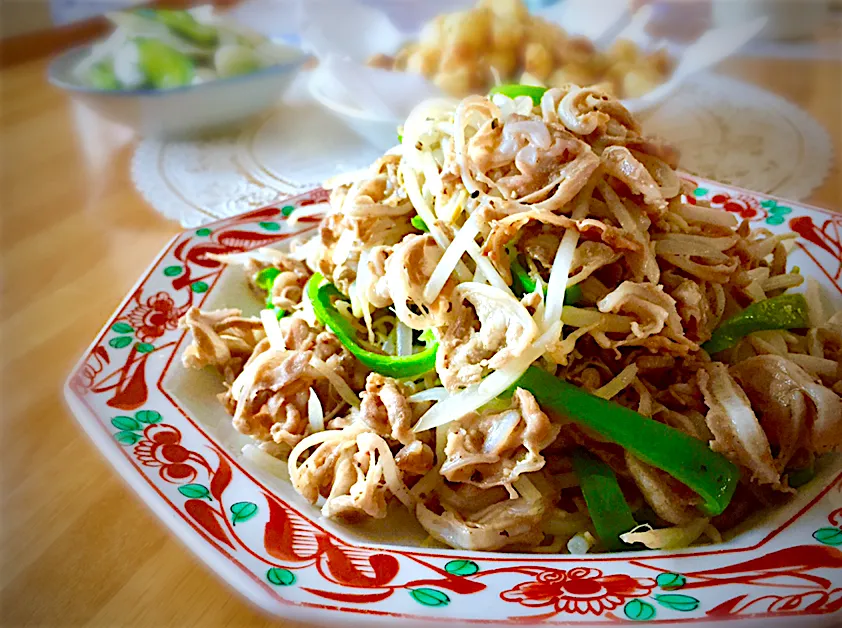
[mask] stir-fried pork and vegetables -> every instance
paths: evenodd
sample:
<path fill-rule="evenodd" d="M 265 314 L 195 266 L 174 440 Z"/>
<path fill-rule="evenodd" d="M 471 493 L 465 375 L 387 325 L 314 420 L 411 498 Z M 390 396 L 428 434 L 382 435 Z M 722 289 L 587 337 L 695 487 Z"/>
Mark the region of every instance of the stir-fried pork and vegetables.
<path fill-rule="evenodd" d="M 490 97 L 429 101 L 417 107 L 403 126 L 402 142 L 366 170 L 333 183 L 329 209 L 315 236 L 284 253 L 270 248 L 216 258 L 240 267 L 266 306 L 256 318 L 237 310 L 189 311 L 182 321 L 194 340 L 183 356 L 185 367 L 218 369 L 225 386 L 220 398 L 237 430 L 250 436 L 262 452 L 286 463 L 292 485 L 326 517 L 350 522 L 387 517 L 390 509 L 407 508 L 435 542 L 463 549 L 549 552 L 679 547 L 712 540 L 760 507 L 784 499 L 809 478 L 817 457 L 842 447 L 842 313 L 829 314 L 812 284 L 786 265 L 791 236 L 754 228 L 727 212 L 687 202 L 673 149 L 642 134 L 639 124 L 617 100 L 595 88 L 501 88 Z"/>

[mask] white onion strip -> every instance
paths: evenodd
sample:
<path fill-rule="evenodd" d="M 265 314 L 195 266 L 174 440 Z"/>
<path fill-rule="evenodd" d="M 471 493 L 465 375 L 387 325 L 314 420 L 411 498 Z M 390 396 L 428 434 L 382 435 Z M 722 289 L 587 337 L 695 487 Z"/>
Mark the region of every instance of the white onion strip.
<path fill-rule="evenodd" d="M 453 240 L 446 248 L 441 258 L 432 273 L 423 294 L 424 302 L 433 303 L 460 262 L 462 256 L 479 232 L 479 227 L 476 220 L 471 217 L 464 224 L 457 233 Z M 459 279 L 465 281 L 470 280 L 470 275 Z"/>
<path fill-rule="evenodd" d="M 609 400 L 621 392 L 633 382 L 637 374 L 638 369 L 635 364 L 631 364 L 623 369 L 619 374 L 603 386 L 593 392 L 595 396 L 600 397 L 604 399 Z"/>
<path fill-rule="evenodd" d="M 564 234 L 555 255 L 547 285 L 547 293 L 542 328 L 546 329 L 561 319 L 564 297 L 575 251 L 579 237 L 579 232 L 574 229 L 567 229 Z M 587 215 L 591 193 L 594 185 L 590 184 L 582 193 L 571 216 L 572 220 L 577 221 L 581 220 Z M 561 332 L 561 327 L 559 327 L 559 335 Z"/>
<path fill-rule="evenodd" d="M 254 261 L 271 264 L 285 259 L 285 255 L 281 252 L 275 249 L 263 247 L 251 251 L 236 253 L 222 254 L 206 253 L 204 258 L 227 264 L 241 265 L 245 265 L 249 262 Z"/>
<path fill-rule="evenodd" d="M 511 289 L 505 282 L 494 267 L 489 259 L 483 255 L 478 245 L 472 240 L 466 244 L 466 251 L 476 263 L 477 269 L 488 280 L 489 284 L 501 290 L 514 298 L 514 295 Z"/>
<path fill-rule="evenodd" d="M 826 323 L 827 318 L 822 298 L 821 288 L 817 280 L 811 277 L 807 279 L 807 283 L 804 295 L 808 305 L 808 316 L 812 327 L 821 327 Z"/>
<path fill-rule="evenodd" d="M 410 403 L 417 403 L 433 401 L 440 401 L 448 396 L 447 390 L 441 386 L 436 386 L 438 387 L 429 388 L 410 395 L 407 399 Z"/>
<path fill-rule="evenodd" d="M 310 365 L 317 371 L 326 378 L 345 402 L 354 407 L 359 407 L 360 401 L 350 386 L 323 361 L 313 355 L 310 360 Z"/>
<path fill-rule="evenodd" d="M 265 309 L 260 311 L 260 317 L 263 327 L 272 349 L 280 351 L 286 349 L 285 341 L 278 321 L 276 312 L 273 310 Z"/>
<path fill-rule="evenodd" d="M 290 478 L 287 465 L 282 461 L 252 444 L 246 444 L 241 451 L 244 458 L 253 465 L 271 474 L 289 482 Z"/>
<path fill-rule="evenodd" d="M 311 387 L 309 390 L 309 394 L 307 406 L 308 408 L 308 418 L 311 430 L 314 433 L 324 431 L 325 427 L 324 420 L 324 413 L 322 405 L 314 389 Z"/>
<path fill-rule="evenodd" d="M 468 387 L 462 391 L 450 396 L 431 407 L 420 419 L 413 428 L 416 433 L 447 424 L 462 417 L 499 396 L 512 386 L 521 377 L 528 367 L 544 353 L 548 344 L 557 339 L 561 326 L 561 321 L 556 321 L 548 330 L 520 355 L 503 368 L 495 371 L 489 375 L 481 382 Z"/>
<path fill-rule="evenodd" d="M 412 330 L 406 325 L 398 319 L 396 327 L 396 338 L 397 356 L 403 357 L 412 355 Z"/>

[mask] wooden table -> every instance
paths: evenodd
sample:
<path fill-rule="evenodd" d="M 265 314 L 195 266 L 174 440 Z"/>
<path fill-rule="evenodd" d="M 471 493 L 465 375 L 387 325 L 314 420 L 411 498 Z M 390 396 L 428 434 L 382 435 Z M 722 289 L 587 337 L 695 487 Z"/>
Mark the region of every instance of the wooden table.
<path fill-rule="evenodd" d="M 150 209 L 132 186 L 128 169 L 134 140 L 118 128 L 93 124 L 62 94 L 45 84 L 45 60 L 37 59 L 0 70 L 0 86 L 2 242 L 2 424 L 2 548 L 0 625 L 9 626 L 242 626 L 277 625 L 231 591 L 173 538 L 103 460 L 68 413 L 62 398 L 62 383 L 69 369 L 151 259 L 179 228 Z M 801 105 L 824 124 L 833 139 L 837 156 L 842 152 L 842 63 L 831 61 L 794 61 L 744 59 L 728 61 L 723 71 L 757 83 Z M 808 201 L 821 206 L 842 209 L 842 181 L 838 164 L 824 184 Z"/>

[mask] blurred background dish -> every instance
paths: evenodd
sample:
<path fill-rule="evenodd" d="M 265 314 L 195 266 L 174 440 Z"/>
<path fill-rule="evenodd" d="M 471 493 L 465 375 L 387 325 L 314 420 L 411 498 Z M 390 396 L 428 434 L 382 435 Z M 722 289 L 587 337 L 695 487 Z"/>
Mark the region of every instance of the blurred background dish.
<path fill-rule="evenodd" d="M 265 110 L 277 102 L 307 57 L 299 49 L 278 43 L 248 28 L 214 13 L 210 6 L 201 6 L 188 11 L 145 9 L 108 14 L 108 18 L 116 28 L 107 38 L 91 45 L 72 49 L 57 57 L 49 67 L 50 81 L 111 120 L 130 126 L 144 135 L 182 135 L 226 127 Z"/>
<path fill-rule="evenodd" d="M 622 99 L 640 97 L 667 79 L 675 62 L 664 47 L 653 45 L 651 51 L 628 39 L 617 39 L 605 50 L 598 49 L 594 41 L 584 36 L 570 35 L 558 24 L 531 13 L 521 0 L 480 0 L 473 9 L 440 15 L 424 25 L 417 39 L 404 45 L 393 55 L 378 53 L 367 60 L 368 65 L 398 71 L 422 74 L 448 95 L 460 97 L 473 93 L 485 93 L 495 82 L 541 84 L 551 87 L 572 83 L 580 85 L 600 85 Z"/>
<path fill-rule="evenodd" d="M 659 8 L 652 3 L 636 7 L 627 1 L 597 0 L 593 3 L 570 0 L 531 13 L 522 0 L 480 0 L 474 7 L 433 17 L 411 35 L 398 30 L 386 12 L 349 0 L 342 4 L 342 30 L 322 5 L 330 4 L 317 0 L 304 6 L 303 45 L 321 61 L 313 76 L 320 103 L 357 131 L 363 126 L 378 128 L 367 137 L 373 143 L 392 136 L 386 129 L 407 115 L 413 104 L 432 96 L 460 97 L 471 93 L 482 94 L 498 83 L 522 83 L 552 87 L 570 83 L 600 86 L 621 97 L 625 106 L 638 115 L 664 102 L 686 79 L 733 54 L 756 35 L 766 21 L 762 16 L 748 22 L 738 21 L 714 29 L 704 28 L 687 44 L 679 45 L 648 34 L 648 25 Z M 414 84 L 400 83 L 408 76 L 418 77 Z"/>

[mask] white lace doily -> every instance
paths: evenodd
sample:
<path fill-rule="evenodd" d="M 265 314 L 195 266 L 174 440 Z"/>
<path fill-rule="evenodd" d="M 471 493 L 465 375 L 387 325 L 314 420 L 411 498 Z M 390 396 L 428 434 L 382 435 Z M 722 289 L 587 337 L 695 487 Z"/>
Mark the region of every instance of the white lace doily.
<path fill-rule="evenodd" d="M 200 141 L 173 141 L 141 140 L 133 158 L 132 173 L 136 187 L 156 210 L 188 227 L 253 209 L 317 186 L 324 178 L 369 164 L 380 154 L 320 107 L 308 101 L 303 76 L 292 87 L 283 106 L 234 134 Z M 742 81 L 716 75 L 698 76 L 644 121 L 647 133 L 660 135 L 680 148 L 682 169 L 697 175 L 794 200 L 803 199 L 822 183 L 831 164 L 832 148 L 826 132 L 810 115 L 779 97 Z"/>
<path fill-rule="evenodd" d="M 239 132 L 200 140 L 181 141 L 141 140 L 132 159 L 132 175 L 135 186 L 156 210 L 186 227 L 194 227 L 207 222 L 264 206 L 275 200 L 298 194 L 316 187 L 327 177 L 363 167 L 374 161 L 381 153 L 357 136 L 341 122 L 308 100 L 304 77 L 299 77 L 292 86 L 281 107 L 251 122 Z"/>

